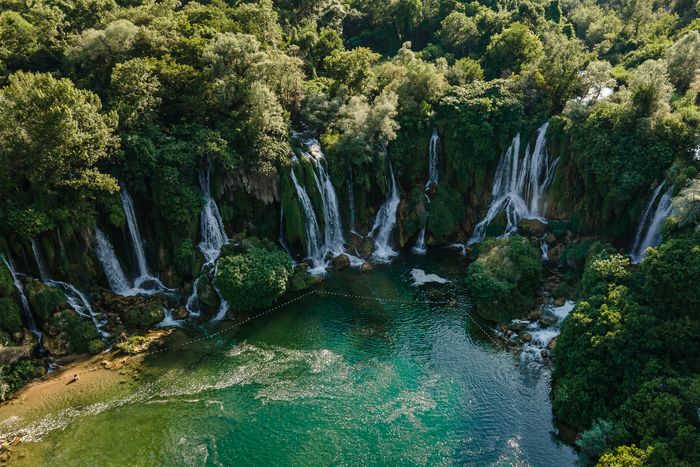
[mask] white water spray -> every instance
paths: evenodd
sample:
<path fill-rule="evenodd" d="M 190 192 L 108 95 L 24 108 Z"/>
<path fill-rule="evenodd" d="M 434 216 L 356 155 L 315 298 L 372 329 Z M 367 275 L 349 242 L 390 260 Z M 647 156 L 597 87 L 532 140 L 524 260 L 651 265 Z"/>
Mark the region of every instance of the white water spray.
<path fill-rule="evenodd" d="M 220 254 L 221 247 L 229 241 L 224 229 L 223 221 L 217 206 L 211 195 L 210 188 L 210 174 L 209 170 L 200 170 L 199 175 L 199 180 L 202 191 L 202 196 L 206 203 L 201 214 L 201 233 L 202 239 L 198 246 L 202 252 L 208 264 L 213 264 Z"/>
<path fill-rule="evenodd" d="M 441 146 L 437 128 L 435 126 L 429 145 L 429 176 L 425 188 L 425 195 L 429 207 L 430 201 L 427 192 L 431 185 L 439 183 L 438 165 Z M 417 254 L 425 254 L 427 250 L 425 243 L 425 234 L 429 213 L 428 211 L 424 220 L 424 224 L 416 244 L 413 248 L 412 251 Z"/>
<path fill-rule="evenodd" d="M 375 250 L 372 257 L 376 260 L 386 262 L 391 257 L 395 256 L 398 253 L 392 249 L 390 245 L 390 236 L 396 224 L 396 219 L 397 209 L 400 202 L 400 196 L 398 187 L 394 177 L 392 164 L 384 144 L 381 145 L 386 158 L 388 166 L 390 178 L 390 189 L 387 193 L 387 200 L 380 208 L 376 216 L 374 225 L 370 234 L 375 241 Z"/>
<path fill-rule="evenodd" d="M 645 207 L 642 213 L 630 256 L 634 264 L 638 263 L 646 257 L 646 248 L 658 246 L 660 238 L 660 230 L 663 224 L 666 220 L 673 212 L 673 208 L 671 202 L 672 198 L 673 186 L 668 189 L 660 199 L 657 207 L 652 217 L 650 216 L 653 205 L 666 181 L 656 188 L 650 200 Z"/>
<path fill-rule="evenodd" d="M 120 295 L 129 295 L 132 288 L 122 270 L 118 259 L 115 254 L 112 246 L 105 234 L 99 229 L 95 227 L 95 239 L 94 248 L 99 260 L 102 265 L 111 290 Z"/>
<path fill-rule="evenodd" d="M 517 228 L 518 222 L 523 218 L 527 218 L 544 220 L 544 215 L 547 206 L 545 197 L 553 180 L 554 174 L 559 158 L 550 162 L 546 148 L 546 133 L 549 121 L 537 130 L 538 134 L 534 150 L 530 151 L 529 144 L 526 149 L 524 157 L 520 161 L 520 134 L 516 135 L 511 145 L 501 158 L 497 167 L 492 190 L 493 200 L 484 219 L 478 223 L 468 244 L 479 242 L 483 240 L 487 229 L 492 220 L 502 212 L 506 213 L 507 224 L 504 234 L 510 236 Z"/>

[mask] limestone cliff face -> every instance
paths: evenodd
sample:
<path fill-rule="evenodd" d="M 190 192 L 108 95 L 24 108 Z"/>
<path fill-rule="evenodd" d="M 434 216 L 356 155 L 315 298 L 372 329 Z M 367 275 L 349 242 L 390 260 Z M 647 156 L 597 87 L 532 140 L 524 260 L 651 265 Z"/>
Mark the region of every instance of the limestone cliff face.
<path fill-rule="evenodd" d="M 273 171 L 251 170 L 246 170 L 242 169 L 237 172 L 228 173 L 225 179 L 220 193 L 214 197 L 219 197 L 224 194 L 224 190 L 233 190 L 237 187 L 242 187 L 247 193 L 252 195 L 265 204 L 270 204 L 274 202 L 279 202 L 280 199 L 278 193 L 279 174 Z"/>

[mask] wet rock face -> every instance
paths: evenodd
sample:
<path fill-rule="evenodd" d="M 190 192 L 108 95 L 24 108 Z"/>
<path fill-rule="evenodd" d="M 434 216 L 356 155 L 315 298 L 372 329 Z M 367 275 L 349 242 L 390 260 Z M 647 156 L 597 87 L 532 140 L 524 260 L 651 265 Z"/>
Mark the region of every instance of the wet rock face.
<path fill-rule="evenodd" d="M 13 347 L 0 347 L 0 365 L 10 365 L 15 363 L 19 360 L 28 358 L 31 354 L 31 348 L 23 346 L 19 347 L 11 346 Z"/>
<path fill-rule="evenodd" d="M 221 300 L 214 287 L 211 282 L 211 280 L 208 275 L 202 275 L 198 283 L 196 292 L 199 299 L 204 308 L 215 309 L 219 308 Z"/>
<path fill-rule="evenodd" d="M 189 317 L 189 312 L 185 307 L 184 305 L 180 305 L 172 311 L 172 315 L 175 320 L 181 320 L 185 319 Z"/>
<path fill-rule="evenodd" d="M 536 219 L 521 219 L 517 226 L 518 229 L 528 235 L 534 235 L 539 237 L 543 235 L 547 229 L 547 225 L 540 221 Z"/>
<path fill-rule="evenodd" d="M 565 249 L 565 245 L 564 244 L 560 244 L 549 250 L 548 256 L 550 259 L 558 264 L 561 262 L 561 258 L 563 254 Z"/>
<path fill-rule="evenodd" d="M 373 272 L 373 269 L 371 265 L 367 262 L 366 262 L 362 264 L 361 268 L 361 272 L 364 274 L 368 274 Z"/>
<path fill-rule="evenodd" d="M 346 250 L 351 254 L 355 254 L 361 258 L 366 259 L 371 257 L 375 249 L 374 239 L 368 236 L 364 237 L 364 238 L 352 231 L 347 237 L 348 243 L 346 246 Z"/>
<path fill-rule="evenodd" d="M 346 254 L 341 254 L 336 257 L 332 259 L 332 265 L 333 269 L 337 271 L 340 270 L 347 268 L 350 264 L 349 259 Z"/>

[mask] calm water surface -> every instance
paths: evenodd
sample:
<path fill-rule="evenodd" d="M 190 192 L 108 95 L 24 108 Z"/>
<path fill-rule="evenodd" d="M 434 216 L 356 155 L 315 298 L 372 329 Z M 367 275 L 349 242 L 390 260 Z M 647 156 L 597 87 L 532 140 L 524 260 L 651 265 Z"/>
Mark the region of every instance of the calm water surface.
<path fill-rule="evenodd" d="M 388 265 L 376 265 L 374 275 L 362 277 L 356 269 L 331 274 L 321 287 L 327 291 L 412 301 L 391 303 L 313 294 L 213 339 L 146 357 L 140 368 L 131 368 L 87 389 L 68 388 L 48 400 L 28 401 L 32 407 L 12 417 L 0 410 L 0 431 L 6 434 L 18 432 L 29 442 L 22 443 L 11 460 L 15 465 L 340 465 L 574 466 L 575 454 L 557 440 L 549 399 L 550 369 L 535 363 L 527 364 L 510 354 L 499 351 L 467 317 L 467 295 L 454 281 L 464 274 L 467 264 L 461 257 L 440 250 L 421 257 L 402 255 Z M 448 279 L 449 283 L 415 285 L 411 272 L 415 267 Z M 460 307 L 423 303 L 458 298 Z M 191 329 L 192 335 L 201 336 L 205 330 Z"/>

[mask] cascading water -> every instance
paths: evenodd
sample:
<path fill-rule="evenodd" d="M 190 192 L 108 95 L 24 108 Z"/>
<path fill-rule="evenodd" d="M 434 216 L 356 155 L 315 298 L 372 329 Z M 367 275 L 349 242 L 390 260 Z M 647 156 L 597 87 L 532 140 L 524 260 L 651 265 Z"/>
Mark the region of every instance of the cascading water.
<path fill-rule="evenodd" d="M 673 208 L 671 202 L 672 198 L 673 186 L 668 189 L 661 198 L 655 211 L 653 216 L 650 216 L 651 210 L 656 199 L 660 193 L 666 181 L 656 188 L 650 200 L 644 208 L 636 234 L 635 239 L 630 255 L 633 263 L 638 263 L 646 257 L 646 249 L 658 245 L 660 238 L 660 230 L 664 222 L 673 212 Z"/>
<path fill-rule="evenodd" d="M 440 140 L 437 128 L 435 126 L 429 145 L 429 174 L 428 181 L 425 187 L 426 197 L 429 207 L 430 201 L 427 192 L 432 184 L 439 184 L 438 164 L 441 147 Z M 417 254 L 425 254 L 427 250 L 425 243 L 425 234 L 429 212 L 427 211 L 423 226 L 415 246 L 413 247 L 412 251 Z"/>
<path fill-rule="evenodd" d="M 16 287 L 20 295 L 20 299 L 22 308 L 29 331 L 37 337 L 40 347 L 42 334 L 37 327 L 27 299 L 24 291 L 23 284 L 19 281 L 14 264 L 11 259 L 8 261 L 4 256 L 0 255 L 2 258 L 4 263 L 10 271 L 13 281 L 14 286 Z"/>
<path fill-rule="evenodd" d="M 71 284 L 51 279 L 42 258 L 35 240 L 31 239 L 32 250 L 34 254 L 40 274 L 43 283 L 51 287 L 57 288 L 63 291 L 66 295 L 68 303 L 73 310 L 80 316 L 87 319 L 91 319 L 102 336 L 106 338 L 111 335 L 103 330 L 107 320 L 105 316 L 94 313 L 86 296 Z"/>
<path fill-rule="evenodd" d="M 210 174 L 209 170 L 200 170 L 199 175 L 199 180 L 205 205 L 201 215 L 201 233 L 202 239 L 198 246 L 205 257 L 207 264 L 211 264 L 217 259 L 220 254 L 221 247 L 229 241 L 224 229 L 222 218 L 215 202 L 211 196 L 210 187 Z"/>
<path fill-rule="evenodd" d="M 387 200 L 380 208 L 376 216 L 374 225 L 370 234 L 375 241 L 375 250 L 373 254 L 373 259 L 381 261 L 386 261 L 391 257 L 398 253 L 390 247 L 390 236 L 396 224 L 396 219 L 397 209 L 400 202 L 400 196 L 398 187 L 394 177 L 392 164 L 384 144 L 381 145 L 382 149 L 385 154 L 389 170 L 390 180 L 390 189 L 387 193 Z"/>
<path fill-rule="evenodd" d="M 484 219 L 478 223 L 468 244 L 479 242 L 484 239 L 488 226 L 494 218 L 502 212 L 506 213 L 507 224 L 504 234 L 509 235 L 516 230 L 518 222 L 523 218 L 531 218 L 542 219 L 546 210 L 545 196 L 550 187 L 559 158 L 550 162 L 546 148 L 546 133 L 549 121 L 537 130 L 538 135 L 534 149 L 530 152 L 529 144 L 526 149 L 524 159 L 520 161 L 520 134 L 516 135 L 511 145 L 501 158 L 496 171 L 492 192 L 493 200 Z"/>
<path fill-rule="evenodd" d="M 99 229 L 95 227 L 95 239 L 94 248 L 99 260 L 102 265 L 110 287 L 116 293 L 122 295 L 131 295 L 133 290 L 122 270 L 119 262 L 115 254 L 112 246 L 105 234 Z"/>
<path fill-rule="evenodd" d="M 428 181 L 426 184 L 426 189 L 430 187 L 433 184 L 438 184 L 439 182 L 438 166 L 439 160 L 439 156 L 441 149 L 441 144 L 437 128 L 435 127 L 430 141 L 429 150 L 429 176 Z"/>
<path fill-rule="evenodd" d="M 202 239 L 198 246 L 207 261 L 203 267 L 213 265 L 220 255 L 221 248 L 230 241 L 225 232 L 223 221 L 215 201 L 211 196 L 210 183 L 210 171 L 201 169 L 199 173 L 199 180 L 205 205 L 202 212 L 200 225 Z M 201 270 L 200 275 L 193 284 L 192 293 L 184 306 L 191 316 L 198 316 L 202 313 L 197 292 L 198 285 L 201 275 Z M 218 290 L 215 286 L 216 293 L 220 295 Z M 225 301 L 222 299 L 222 306 Z"/>
<path fill-rule="evenodd" d="M 146 281 L 155 279 L 149 271 L 147 265 L 145 254 L 143 248 L 143 242 L 139 231 L 132 199 L 128 193 L 125 187 L 122 186 L 120 192 L 123 208 L 126 216 L 128 229 L 132 240 L 139 270 L 139 277 L 136 281 L 137 288 L 142 283 Z"/>
<path fill-rule="evenodd" d="M 291 165 L 290 176 L 294 184 L 301 207 L 306 236 L 307 256 L 312 259 L 318 257 L 319 245 L 319 227 L 317 218 L 310 199 L 305 189 L 300 184 L 296 177 L 295 173 L 293 169 L 295 163 L 300 163 L 296 156 L 291 159 Z"/>

